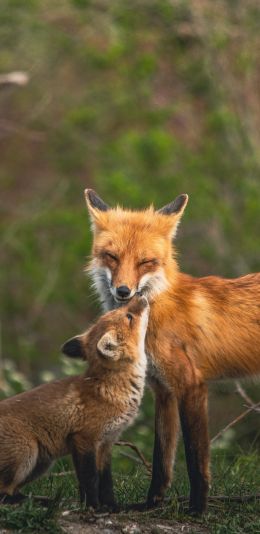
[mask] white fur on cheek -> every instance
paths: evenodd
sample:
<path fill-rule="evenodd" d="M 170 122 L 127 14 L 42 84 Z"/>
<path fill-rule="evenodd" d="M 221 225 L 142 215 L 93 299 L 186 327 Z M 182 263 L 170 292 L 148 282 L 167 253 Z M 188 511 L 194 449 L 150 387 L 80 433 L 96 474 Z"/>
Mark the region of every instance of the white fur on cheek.
<path fill-rule="evenodd" d="M 102 293 L 104 290 L 104 285 L 109 283 L 109 279 L 107 275 L 107 269 L 104 267 L 97 266 L 92 269 L 92 276 L 93 284 L 94 288 L 99 292 L 97 293 Z"/>
<path fill-rule="evenodd" d="M 111 283 L 112 279 L 112 275 L 111 270 L 107 267 L 104 268 L 105 270 L 108 282 Z"/>
<path fill-rule="evenodd" d="M 103 299 L 103 306 L 105 311 L 110 309 L 109 297 L 111 294 L 110 289 L 112 277 L 112 273 L 108 267 L 101 266 L 95 258 L 91 264 L 89 270 L 92 280 L 92 285 L 99 295 Z"/>
<path fill-rule="evenodd" d="M 140 280 L 138 287 L 138 291 L 142 291 L 149 296 L 154 296 L 159 294 L 167 289 L 169 285 L 162 268 L 160 268 L 154 273 L 145 273 Z"/>

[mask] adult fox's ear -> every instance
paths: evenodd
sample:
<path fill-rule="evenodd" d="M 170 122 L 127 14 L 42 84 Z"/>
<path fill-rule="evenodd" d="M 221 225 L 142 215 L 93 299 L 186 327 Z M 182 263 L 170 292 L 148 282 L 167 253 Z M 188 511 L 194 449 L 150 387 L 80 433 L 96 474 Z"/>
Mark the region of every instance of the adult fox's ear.
<path fill-rule="evenodd" d="M 158 210 L 158 213 L 165 215 L 171 215 L 173 214 L 181 216 L 182 215 L 187 204 L 189 198 L 187 194 L 181 194 L 173 201 L 165 206 Z"/>
<path fill-rule="evenodd" d="M 118 356 L 117 355 L 118 342 L 113 332 L 106 332 L 100 339 L 97 344 L 97 350 L 100 355 L 107 359 L 114 359 Z"/>
<path fill-rule="evenodd" d="M 65 355 L 70 357 L 73 358 L 80 358 L 84 360 L 86 359 L 86 357 L 84 347 L 81 338 L 81 336 L 78 336 L 71 338 L 62 345 L 61 350 Z"/>
<path fill-rule="evenodd" d="M 171 231 L 172 237 L 175 235 L 177 228 L 188 201 L 189 198 L 187 194 L 182 194 L 175 198 L 177 199 L 166 205 L 157 211 L 158 214 L 164 215 L 169 217 L 169 223 L 171 227 Z"/>
<path fill-rule="evenodd" d="M 93 224 L 95 225 L 95 224 L 99 225 L 102 221 L 102 217 L 103 213 L 109 211 L 110 207 L 98 196 L 94 190 L 90 189 L 85 189 L 84 193 L 87 205 L 88 210 Z"/>

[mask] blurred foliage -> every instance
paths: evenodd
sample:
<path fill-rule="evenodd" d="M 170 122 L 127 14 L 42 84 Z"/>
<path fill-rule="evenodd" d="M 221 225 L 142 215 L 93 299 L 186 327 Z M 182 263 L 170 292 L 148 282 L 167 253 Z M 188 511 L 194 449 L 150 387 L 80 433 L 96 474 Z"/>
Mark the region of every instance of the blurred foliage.
<path fill-rule="evenodd" d="M 214 274 L 236 276 L 259 269 L 260 224 L 259 217 L 260 124 L 259 105 L 259 39 L 260 8 L 258 0 L 222 0 L 213 3 L 209 0 L 134 0 L 130 3 L 104 0 L 26 0 L 1 0 L 0 19 L 0 73 L 23 69 L 31 78 L 25 87 L 0 87 L 0 142 L 1 160 L 0 177 L 4 192 L 1 196 L 2 220 L 2 344 L 4 361 L 13 361 L 31 381 L 39 382 L 41 370 L 60 375 L 59 347 L 67 338 L 83 330 L 98 312 L 98 303 L 82 270 L 91 246 L 90 227 L 83 199 L 83 188 L 92 186 L 112 205 L 118 202 L 126 206 L 140 208 L 152 202 L 159 207 L 184 191 L 191 196 L 178 237 L 182 268 L 196 275 Z M 152 402 L 147 400 L 140 418 L 139 433 L 140 441 L 147 441 L 146 432 L 150 433 Z"/>
<path fill-rule="evenodd" d="M 4 365 L 1 365 L 0 382 L 0 400 L 22 392 L 29 389 L 31 386 L 30 382 L 27 379 L 22 373 L 17 370 L 13 362 L 9 361 L 5 361 Z"/>

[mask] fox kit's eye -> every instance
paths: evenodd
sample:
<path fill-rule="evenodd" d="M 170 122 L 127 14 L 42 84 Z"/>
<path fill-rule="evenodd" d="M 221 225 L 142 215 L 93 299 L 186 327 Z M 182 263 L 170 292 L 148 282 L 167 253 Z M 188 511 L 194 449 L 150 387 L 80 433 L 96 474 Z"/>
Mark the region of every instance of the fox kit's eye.
<path fill-rule="evenodd" d="M 126 316 L 130 324 L 131 324 L 133 319 L 133 315 L 129 313 L 127 313 Z"/>

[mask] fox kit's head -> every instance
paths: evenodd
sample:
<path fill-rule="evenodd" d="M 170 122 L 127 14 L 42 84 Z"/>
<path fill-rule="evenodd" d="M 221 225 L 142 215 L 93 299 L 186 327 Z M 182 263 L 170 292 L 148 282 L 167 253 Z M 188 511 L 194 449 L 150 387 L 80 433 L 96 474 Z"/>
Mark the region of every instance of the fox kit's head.
<path fill-rule="evenodd" d="M 105 309 L 111 309 L 127 302 L 135 295 L 140 293 L 146 296 L 150 300 L 156 295 L 167 289 L 170 275 L 177 267 L 173 257 L 172 240 L 189 197 L 184 194 L 177 197 L 174 201 L 157 211 L 152 207 L 142 211 L 131 211 L 122 209 L 118 207 L 112 209 L 101 200 L 93 190 L 87 189 L 85 193 L 87 205 L 91 219 L 94 236 L 92 254 L 92 260 L 88 268 L 91 274 L 95 287 L 99 293 Z"/>
<path fill-rule="evenodd" d="M 80 357 L 88 361 L 90 366 L 98 364 L 104 367 L 113 367 L 126 362 L 136 363 L 144 357 L 144 350 L 145 336 L 148 322 L 149 306 L 146 297 L 135 297 L 128 305 L 106 313 L 89 329 L 83 334 L 70 339 L 63 345 L 62 350 L 64 354 L 76 358 Z"/>

